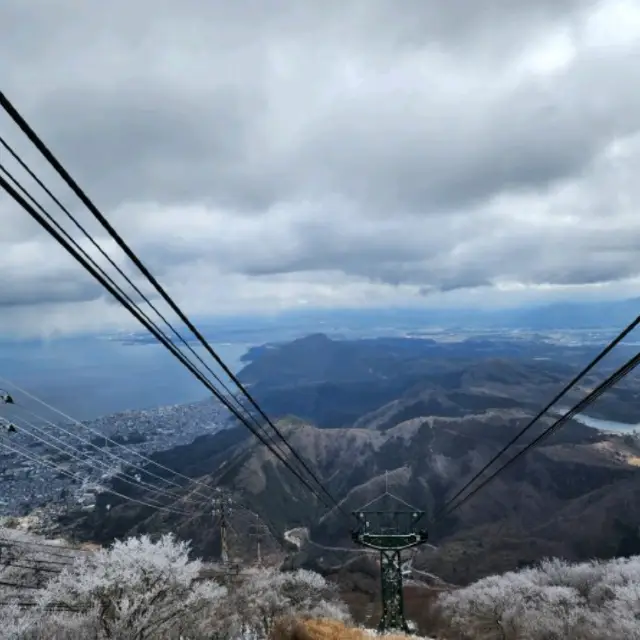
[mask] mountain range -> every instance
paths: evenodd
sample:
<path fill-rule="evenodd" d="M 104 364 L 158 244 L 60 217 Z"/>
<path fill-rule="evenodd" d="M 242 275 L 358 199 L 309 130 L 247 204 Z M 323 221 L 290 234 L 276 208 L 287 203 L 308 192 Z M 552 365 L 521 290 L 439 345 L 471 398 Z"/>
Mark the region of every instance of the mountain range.
<path fill-rule="evenodd" d="M 315 334 L 290 342 L 264 345 L 250 350 L 244 358 L 247 363 L 238 376 L 269 415 L 278 418 L 292 414 L 319 427 L 350 427 L 363 416 L 403 396 L 422 390 L 452 394 L 450 408 L 443 413 L 425 414 L 450 416 L 484 408 L 524 407 L 522 403 L 535 405 L 550 397 L 544 395 L 548 384 L 566 382 L 601 349 L 602 344 L 564 344 L 551 341 L 544 335 L 523 338 L 508 333 L 498 336 L 452 338 L 446 341 L 423 338 L 392 337 L 351 340 L 334 340 L 323 334 Z M 623 392 L 619 391 L 599 405 L 593 415 L 624 422 L 633 401 L 625 396 L 623 404 L 614 402 Z M 617 352 L 602 364 L 594 381 L 629 357 L 635 348 L 620 346 Z M 498 388 L 500 384 L 509 386 L 516 394 L 505 397 Z M 477 393 L 484 386 L 498 393 Z"/>
<path fill-rule="evenodd" d="M 239 377 L 278 424 L 283 434 L 338 501 L 340 510 L 316 501 L 287 468 L 243 427 L 232 428 L 155 455 L 159 462 L 206 485 L 223 486 L 270 530 L 268 545 L 287 548 L 284 532 L 300 526 L 308 532 L 308 540 L 299 551 L 289 545 L 289 563 L 330 572 L 345 564 L 345 547 L 351 547 L 349 512 L 387 492 L 425 512 L 425 522 L 547 403 L 593 353 L 593 346 L 557 346 L 541 340 L 477 339 L 448 343 L 406 338 L 339 341 L 317 334 L 285 344 L 255 348 Z M 428 529 L 435 548 L 423 547 L 413 555 L 414 567 L 457 585 L 491 573 L 528 565 L 548 555 L 574 560 L 640 552 L 637 523 L 640 516 L 640 444 L 634 436 L 605 433 L 571 421 L 463 506 Z M 192 489 L 176 503 L 187 515 L 156 511 L 119 500 L 110 495 L 100 496 L 95 511 L 71 514 L 60 525 L 77 536 L 102 542 L 131 533 L 173 531 L 192 539 L 196 552 L 215 557 L 220 543 L 208 509 L 203 511 L 185 500 L 198 494 Z M 625 380 L 596 404 L 591 415 L 640 423 L 640 397 L 636 378 Z M 562 401 L 567 405 L 579 399 L 603 377 L 598 370 Z M 238 555 L 250 553 L 247 523 L 237 517 Z M 535 437 L 553 418 L 547 415 L 513 452 Z M 145 491 L 116 483 L 116 490 L 142 500 Z"/>

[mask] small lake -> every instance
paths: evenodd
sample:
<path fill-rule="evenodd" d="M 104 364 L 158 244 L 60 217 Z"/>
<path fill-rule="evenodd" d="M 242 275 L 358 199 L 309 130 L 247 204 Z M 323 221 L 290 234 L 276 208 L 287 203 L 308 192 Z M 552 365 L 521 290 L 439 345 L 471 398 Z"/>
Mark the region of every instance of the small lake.
<path fill-rule="evenodd" d="M 586 426 L 603 431 L 619 433 L 631 433 L 636 430 L 640 430 L 640 424 L 631 424 L 599 419 L 580 414 L 574 417 L 575 421 Z"/>
<path fill-rule="evenodd" d="M 636 430 L 640 431 L 640 424 L 626 423 L 603 419 L 596 418 L 583 414 L 577 414 L 572 420 L 585 426 L 607 432 L 618 433 L 631 433 Z M 560 417 L 571 409 L 568 407 L 558 407 L 550 412 L 555 417 Z"/>

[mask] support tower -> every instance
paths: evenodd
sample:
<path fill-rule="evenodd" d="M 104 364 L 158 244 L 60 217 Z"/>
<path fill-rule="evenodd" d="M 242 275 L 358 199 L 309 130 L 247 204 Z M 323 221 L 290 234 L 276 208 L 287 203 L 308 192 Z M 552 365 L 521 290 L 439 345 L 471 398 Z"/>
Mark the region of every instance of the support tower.
<path fill-rule="evenodd" d="M 229 524 L 228 519 L 232 509 L 232 502 L 230 498 L 218 490 L 216 498 L 213 501 L 213 514 L 215 519 L 216 517 L 220 528 L 220 541 L 221 545 L 220 560 L 223 565 L 229 564 L 228 541 L 228 528 Z"/>
<path fill-rule="evenodd" d="M 426 530 L 418 528 L 418 524 L 424 515 L 424 511 L 368 511 L 363 510 L 353 512 L 359 524 L 352 534 L 352 538 L 357 544 L 379 551 L 381 582 L 382 613 L 378 629 L 382 631 L 393 631 L 410 632 L 404 614 L 403 581 L 401 555 L 404 550 L 426 543 L 428 538 Z"/>

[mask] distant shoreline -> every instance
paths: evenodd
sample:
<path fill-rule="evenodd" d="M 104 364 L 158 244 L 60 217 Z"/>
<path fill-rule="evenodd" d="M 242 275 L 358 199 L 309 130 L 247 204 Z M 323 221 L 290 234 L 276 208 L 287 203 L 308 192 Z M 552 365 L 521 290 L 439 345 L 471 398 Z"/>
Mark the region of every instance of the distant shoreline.
<path fill-rule="evenodd" d="M 627 423 L 596 418 L 583 414 L 578 414 L 571 419 L 585 426 L 595 429 L 604 433 L 615 434 L 625 434 L 632 433 L 637 430 L 640 431 L 640 424 Z M 560 408 L 555 413 L 559 416 L 567 412 L 568 408 Z"/>

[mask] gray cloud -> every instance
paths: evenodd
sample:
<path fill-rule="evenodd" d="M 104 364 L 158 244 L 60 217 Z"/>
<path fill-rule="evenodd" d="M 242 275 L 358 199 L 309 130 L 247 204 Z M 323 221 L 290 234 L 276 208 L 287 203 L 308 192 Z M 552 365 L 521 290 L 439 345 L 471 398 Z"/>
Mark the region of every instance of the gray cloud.
<path fill-rule="evenodd" d="M 144 3 L 110 5 L 107 13 L 97 7 L 78 11 L 78 5 L 62 1 L 51 19 L 63 22 L 65 38 L 53 34 L 53 50 L 40 52 L 52 59 L 51 89 L 34 100 L 33 119 L 106 207 L 130 199 L 187 202 L 197 199 L 237 209 L 261 210 L 285 199 L 337 192 L 369 208 L 421 210 L 460 205 L 487 196 L 507 186 L 537 186 L 579 171 L 598 149 L 604 123 L 594 129 L 590 100 L 593 84 L 583 82 L 584 69 L 557 76 L 546 88 L 535 82 L 506 88 L 495 64 L 466 67 L 474 48 L 472 36 L 486 35 L 481 44 L 496 42 L 504 56 L 507 36 L 519 39 L 593 4 L 589 2 L 530 3 L 505 1 L 469 3 L 412 2 L 399 11 L 396 3 L 394 2 L 301 3 L 291 14 L 291 3 L 276 2 L 268 12 L 258 3 L 193 2 L 179 9 L 168 5 L 151 20 Z M 52 37 L 50 23 L 34 19 L 22 4 L 13 20 L 29 29 L 30 38 L 10 39 L 8 57 L 24 50 L 33 65 L 36 51 Z M 599 75 L 616 72 L 617 59 L 612 60 Z M 607 118 L 618 123 L 616 103 Z M 459 82 L 450 80 L 462 71 Z"/>
<path fill-rule="evenodd" d="M 2 86 L 77 178 L 174 293 L 204 312 L 249 305 L 336 304 L 455 294 L 504 284 L 578 286 L 633 278 L 639 275 L 640 195 L 634 176 L 640 165 L 640 30 L 633 3 L 559 0 L 534 3 L 509 0 L 409 0 L 401 5 L 387 0 L 307 2 L 207 1 L 82 4 L 63 0 L 41 3 L 37 11 L 17 0 L 6 0 L 0 7 L 0 58 L 11 61 Z M 0 292 L 2 305 L 96 300 L 96 293 L 57 251 L 45 276 L 24 246 L 49 246 L 37 228 L 0 197 L 0 217 L 11 220 L 0 242 L 11 250 L 11 261 L 0 261 L 0 277 L 21 270 L 19 285 Z M 2 133 L 20 141 L 5 119 L 0 118 Z"/>
<path fill-rule="evenodd" d="M 56 278 L 47 279 L 43 278 L 35 285 L 31 282 L 26 283 L 7 281 L 0 282 L 0 307 L 26 306 L 57 303 L 71 303 L 91 301 L 101 298 L 104 294 L 100 288 L 87 283 L 80 283 L 72 280 L 61 282 Z"/>

